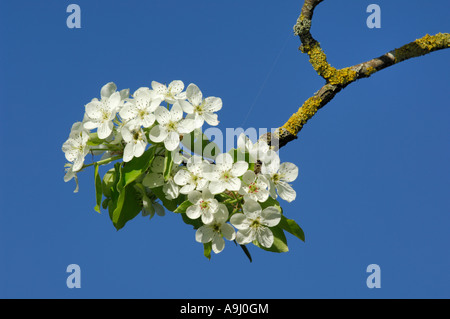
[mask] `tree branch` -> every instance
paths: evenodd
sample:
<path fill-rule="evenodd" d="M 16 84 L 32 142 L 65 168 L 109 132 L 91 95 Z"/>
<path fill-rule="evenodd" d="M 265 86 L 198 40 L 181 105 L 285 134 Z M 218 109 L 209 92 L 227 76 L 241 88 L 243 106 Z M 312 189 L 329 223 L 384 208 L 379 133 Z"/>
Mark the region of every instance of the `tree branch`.
<path fill-rule="evenodd" d="M 340 69 L 333 68 L 327 61 L 327 58 L 319 43 L 312 36 L 310 31 L 314 8 L 324 0 L 305 0 L 301 13 L 294 28 L 295 35 L 298 35 L 302 43 L 299 49 L 304 53 L 308 54 L 312 66 L 320 77 L 325 78 L 326 84 L 307 100 L 303 104 L 289 119 L 284 125 L 276 130 L 273 134 L 269 133 L 262 136 L 261 139 L 265 140 L 275 149 L 282 147 L 292 140 L 297 139 L 298 134 L 309 119 L 313 117 L 317 111 L 333 99 L 335 95 L 351 83 L 362 78 L 366 78 L 379 71 L 393 65 L 412 58 L 421 56 L 438 50 L 445 49 L 450 47 L 450 33 L 439 33 L 433 36 L 427 35 L 379 57 L 356 65 Z"/>

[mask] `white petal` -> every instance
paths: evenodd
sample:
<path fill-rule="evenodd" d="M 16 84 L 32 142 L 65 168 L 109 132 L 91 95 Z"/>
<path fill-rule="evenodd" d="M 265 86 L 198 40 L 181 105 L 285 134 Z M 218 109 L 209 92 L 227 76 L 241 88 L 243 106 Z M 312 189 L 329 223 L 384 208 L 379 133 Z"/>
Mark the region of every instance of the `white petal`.
<path fill-rule="evenodd" d="M 214 232 L 212 228 L 207 226 L 203 225 L 196 231 L 195 237 L 197 242 L 206 243 L 210 242 L 213 238 Z"/>
<path fill-rule="evenodd" d="M 249 228 L 249 224 L 245 215 L 241 213 L 236 213 L 238 214 L 234 214 L 230 219 L 230 222 L 233 226 L 239 230 L 241 230 Z"/>
<path fill-rule="evenodd" d="M 289 202 L 292 202 L 296 197 L 296 193 L 294 189 L 287 183 L 282 181 L 280 181 L 276 186 L 277 191 L 279 196 L 283 199 Z"/>
<path fill-rule="evenodd" d="M 215 232 L 212 242 L 212 250 L 217 254 L 221 252 L 224 248 L 225 246 L 225 242 L 223 238 L 219 235 L 216 233 Z"/>
<path fill-rule="evenodd" d="M 216 165 L 218 165 L 218 168 L 222 170 L 228 170 L 232 169 L 233 165 L 233 159 L 231 155 L 227 153 L 220 153 L 216 158 Z M 244 173 L 243 171 L 242 175 Z"/>
<path fill-rule="evenodd" d="M 202 194 L 198 191 L 192 191 L 192 192 L 188 194 L 188 200 L 193 204 L 197 204 L 202 198 Z"/>
<path fill-rule="evenodd" d="M 181 120 L 183 116 L 183 110 L 179 102 L 177 101 L 172 107 L 170 113 L 172 121 L 177 121 L 177 122 Z"/>
<path fill-rule="evenodd" d="M 151 85 L 153 90 L 158 94 L 161 95 L 165 95 L 167 92 L 167 87 L 164 85 L 158 82 L 154 81 L 152 81 Z"/>
<path fill-rule="evenodd" d="M 292 182 L 297 178 L 298 174 L 298 168 L 295 164 L 287 162 L 280 164 L 279 174 L 283 175 L 283 180 L 287 182 Z"/>
<path fill-rule="evenodd" d="M 189 101 L 190 102 L 194 105 L 196 106 L 201 104 L 203 98 L 202 93 L 198 87 L 194 84 L 190 83 L 186 90 L 186 96 Z"/>
<path fill-rule="evenodd" d="M 216 114 L 209 112 L 204 112 L 203 114 L 203 118 L 209 125 L 213 126 L 217 126 L 219 123 L 217 114 Z"/>
<path fill-rule="evenodd" d="M 181 92 L 184 88 L 184 83 L 182 81 L 178 80 L 175 80 L 171 82 L 168 87 L 170 91 L 173 95 L 175 95 Z"/>
<path fill-rule="evenodd" d="M 174 182 L 179 185 L 182 186 L 186 185 L 190 180 L 192 174 L 185 169 L 181 169 L 175 174 L 174 178 Z"/>
<path fill-rule="evenodd" d="M 225 188 L 224 184 L 218 181 L 211 181 L 209 185 L 209 190 L 210 190 L 212 194 L 218 194 L 223 192 L 224 190 L 225 192 Z"/>
<path fill-rule="evenodd" d="M 129 143 L 128 142 L 124 149 L 123 158 L 124 162 L 129 162 L 134 156 L 135 146 L 136 145 L 132 142 Z"/>
<path fill-rule="evenodd" d="M 201 219 L 204 224 L 208 224 L 212 222 L 213 222 L 214 218 L 212 213 L 209 209 L 207 210 L 203 210 L 202 214 Z"/>
<path fill-rule="evenodd" d="M 137 143 L 135 145 L 134 156 L 136 157 L 140 157 L 144 152 L 146 147 L 146 143 L 143 141 L 137 141 Z"/>
<path fill-rule="evenodd" d="M 186 215 L 191 219 L 196 219 L 200 217 L 201 215 L 201 208 L 197 205 L 191 205 L 193 206 L 189 206 L 186 211 Z"/>
<path fill-rule="evenodd" d="M 101 88 L 101 95 L 102 99 L 109 98 L 117 89 L 117 87 L 114 82 L 110 82 L 106 84 Z"/>
<path fill-rule="evenodd" d="M 169 123 L 171 120 L 171 115 L 169 111 L 164 107 L 162 106 L 158 106 L 155 111 L 156 120 L 157 120 L 159 124 L 164 124 L 162 125 Z"/>
<path fill-rule="evenodd" d="M 236 239 L 237 243 L 243 245 L 247 244 L 253 241 L 255 236 L 254 231 L 250 228 L 246 228 L 248 229 L 242 229 L 237 232 Z"/>
<path fill-rule="evenodd" d="M 205 100 L 204 110 L 208 112 L 215 112 L 219 111 L 222 107 L 222 102 L 221 98 L 213 97 L 206 97 Z"/>
<path fill-rule="evenodd" d="M 179 134 L 176 132 L 170 132 L 167 136 L 164 141 L 164 146 L 165 146 L 167 150 L 172 151 L 176 149 L 179 145 L 180 141 Z"/>
<path fill-rule="evenodd" d="M 120 110 L 119 114 L 122 119 L 127 120 L 134 118 L 137 114 L 137 110 L 135 105 L 132 103 L 129 102 L 124 105 L 124 107 Z"/>
<path fill-rule="evenodd" d="M 236 177 L 242 176 L 248 169 L 248 163 L 244 161 L 239 161 L 235 163 L 234 163 L 232 168 L 231 171 L 232 175 Z"/>
<path fill-rule="evenodd" d="M 194 108 L 193 108 L 192 104 L 187 101 L 179 100 L 178 102 L 182 108 L 185 113 L 190 114 L 194 112 Z"/>
<path fill-rule="evenodd" d="M 261 207 L 259 203 L 253 200 L 249 200 L 245 202 L 243 206 L 244 213 L 248 214 L 249 213 L 255 213 L 260 214 L 261 212 Z"/>
<path fill-rule="evenodd" d="M 262 211 L 261 216 L 263 220 L 263 224 L 266 226 L 271 227 L 278 225 L 281 219 L 281 214 L 279 210 L 279 209 L 274 206 L 271 206 L 266 208 Z"/>
<path fill-rule="evenodd" d="M 230 225 L 226 223 L 224 224 L 222 224 L 221 229 L 220 227 L 221 232 L 224 236 L 226 239 L 230 240 L 230 241 L 235 239 L 236 235 L 234 228 Z"/>
<path fill-rule="evenodd" d="M 239 178 L 235 177 L 236 178 L 229 178 L 227 181 L 223 182 L 224 185 L 226 189 L 227 189 L 230 191 L 239 191 L 241 187 L 241 181 Z"/>
<path fill-rule="evenodd" d="M 157 143 L 159 143 L 165 140 L 168 135 L 168 133 L 166 129 L 160 125 L 155 125 L 151 130 L 149 134 L 150 139 L 154 142 Z"/>
<path fill-rule="evenodd" d="M 184 119 L 180 121 L 178 125 L 178 132 L 182 134 L 186 134 L 191 132 L 196 128 L 195 123 L 195 121 L 191 119 Z"/>
<path fill-rule="evenodd" d="M 272 245 L 274 241 L 274 237 L 272 231 L 267 227 L 259 227 L 256 233 L 256 239 L 263 247 L 270 248 Z"/>
<path fill-rule="evenodd" d="M 103 122 L 98 128 L 98 137 L 101 139 L 105 139 L 110 136 L 111 132 L 112 134 L 113 123 L 110 121 L 106 121 L 108 122 Z"/>
<path fill-rule="evenodd" d="M 150 114 L 145 115 L 142 122 L 142 126 L 146 128 L 147 128 L 153 125 L 155 121 L 156 118 L 154 114 L 150 113 Z"/>
<path fill-rule="evenodd" d="M 97 119 L 101 118 L 102 114 L 101 109 L 102 103 L 98 101 L 92 101 L 85 106 L 85 111 L 87 115 L 90 119 Z"/>

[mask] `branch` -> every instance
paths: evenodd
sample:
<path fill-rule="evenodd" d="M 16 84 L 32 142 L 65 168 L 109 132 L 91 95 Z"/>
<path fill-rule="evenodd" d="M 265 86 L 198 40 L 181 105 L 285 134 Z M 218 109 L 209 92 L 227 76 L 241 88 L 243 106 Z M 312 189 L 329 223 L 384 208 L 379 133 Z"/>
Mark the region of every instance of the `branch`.
<path fill-rule="evenodd" d="M 307 100 L 303 104 L 289 119 L 284 125 L 276 130 L 273 134 L 269 133 L 265 134 L 261 138 L 267 141 L 273 148 L 277 149 L 285 145 L 292 140 L 297 139 L 297 135 L 310 118 L 314 116 L 318 110 L 324 106 L 333 99 L 335 95 L 351 83 L 362 78 L 367 78 L 379 71 L 393 65 L 412 58 L 421 56 L 438 50 L 445 49 L 450 47 L 450 33 L 441 33 L 431 36 L 427 34 L 423 37 L 401 47 L 393 50 L 379 57 L 353 66 L 340 69 L 333 68 L 327 61 L 327 58 L 319 43 L 312 36 L 310 32 L 312 18 L 315 7 L 324 0 L 305 0 L 301 13 L 294 28 L 294 33 L 299 36 L 301 43 L 300 50 L 309 55 L 311 64 L 320 77 L 325 79 L 326 83 L 323 87 Z"/>

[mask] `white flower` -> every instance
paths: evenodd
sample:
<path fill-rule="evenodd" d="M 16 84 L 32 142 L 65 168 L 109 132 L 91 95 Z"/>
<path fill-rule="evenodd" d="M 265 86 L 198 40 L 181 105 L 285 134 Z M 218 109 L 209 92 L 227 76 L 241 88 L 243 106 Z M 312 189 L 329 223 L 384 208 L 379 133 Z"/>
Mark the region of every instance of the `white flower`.
<path fill-rule="evenodd" d="M 151 86 L 157 96 L 164 100 L 168 103 L 173 104 L 178 100 L 185 100 L 186 96 L 185 92 L 182 92 L 184 88 L 184 82 L 177 80 L 170 82 L 168 87 L 156 81 L 152 81 Z"/>
<path fill-rule="evenodd" d="M 84 123 L 84 127 L 89 130 L 97 128 L 98 137 L 101 139 L 106 139 L 112 133 L 113 127 L 113 121 L 122 103 L 122 96 L 126 95 L 120 92 L 116 92 L 116 88 L 115 84 L 111 82 L 102 87 L 101 92 L 101 100 L 94 99 L 85 106 L 86 113 L 89 119 Z"/>
<path fill-rule="evenodd" d="M 264 202 L 268 199 L 269 195 L 269 191 L 268 189 L 269 183 L 264 175 L 256 175 L 253 171 L 248 170 L 242 177 L 242 184 L 239 193 L 244 196 L 245 201 L 251 199 L 255 201 Z"/>
<path fill-rule="evenodd" d="M 165 108 L 161 106 L 158 106 L 155 111 L 156 120 L 158 121 L 159 125 L 154 126 L 151 130 L 149 134 L 151 140 L 156 143 L 164 142 L 164 145 L 167 150 L 172 151 L 178 147 L 180 142 L 180 134 L 184 134 L 189 133 L 195 129 L 193 120 L 186 119 L 182 119 L 183 112 L 179 104 L 175 102 L 170 112 Z"/>
<path fill-rule="evenodd" d="M 219 111 L 222 107 L 222 99 L 215 97 L 208 97 L 204 99 L 202 93 L 198 87 L 194 84 L 189 84 L 186 91 L 186 96 L 189 101 L 179 101 L 180 104 L 185 112 L 189 114 L 187 118 L 193 118 L 196 124 L 196 128 L 201 127 L 205 121 L 210 125 L 216 126 L 220 123 L 217 118 L 217 114 L 213 113 Z"/>
<path fill-rule="evenodd" d="M 277 155 L 269 164 L 263 164 L 261 168 L 261 173 L 267 176 L 270 184 L 270 192 L 272 197 L 276 199 L 277 193 L 276 195 L 275 189 L 280 197 L 288 202 L 292 202 L 296 197 L 296 193 L 289 183 L 294 181 L 298 175 L 298 168 L 295 164 L 287 162 L 280 164 L 280 160 Z"/>
<path fill-rule="evenodd" d="M 207 189 L 202 192 L 196 191 L 195 190 L 188 194 L 188 199 L 193 205 L 189 206 L 186 211 L 186 215 L 191 219 L 198 219 L 201 215 L 201 219 L 204 224 L 212 223 L 213 219 L 213 214 L 217 212 L 218 208 L 218 201 L 214 197 Z"/>
<path fill-rule="evenodd" d="M 229 215 L 227 208 L 224 204 L 220 203 L 219 204 L 217 212 L 213 214 L 213 221 L 200 227 L 196 232 L 195 237 L 197 242 L 205 243 L 212 242 L 212 248 L 215 253 L 220 253 L 224 249 L 225 245 L 224 237 L 230 241 L 235 239 L 236 235 L 234 230 L 232 226 L 226 223 Z"/>
<path fill-rule="evenodd" d="M 134 157 L 140 157 L 144 152 L 147 145 L 147 140 L 144 132 L 140 126 L 132 129 L 128 127 L 124 126 L 121 131 L 122 139 L 127 143 L 124 149 L 123 158 L 124 162 L 128 162 Z"/>
<path fill-rule="evenodd" d="M 65 156 L 68 161 L 73 163 L 72 170 L 74 172 L 78 171 L 82 168 L 84 161 L 85 156 L 89 153 L 89 147 L 87 143 L 89 136 L 86 132 L 82 131 L 80 133 L 74 134 L 62 145 L 62 150 L 65 154 Z"/>
<path fill-rule="evenodd" d="M 269 248 L 273 245 L 274 238 L 273 234 L 269 227 L 274 227 L 281 221 L 281 212 L 274 206 L 268 207 L 262 210 L 260 204 L 253 200 L 249 200 L 244 203 L 243 208 L 244 213 L 238 213 L 232 216 L 230 220 L 231 224 L 238 229 L 236 240 L 238 244 L 244 245 L 256 240 L 264 247 Z"/>
<path fill-rule="evenodd" d="M 155 121 L 155 116 L 153 113 L 158 105 L 159 106 L 162 100 L 158 98 L 153 98 L 151 93 L 149 91 L 141 90 L 133 95 L 135 99 L 127 101 L 120 111 L 119 114 L 123 120 L 127 121 L 127 125 L 134 126 L 142 126 L 146 128 L 150 127 Z"/>
<path fill-rule="evenodd" d="M 244 161 L 239 161 L 233 164 L 233 159 L 231 155 L 227 153 L 222 153 L 217 156 L 215 165 L 209 165 L 209 172 L 205 172 L 205 176 L 210 180 L 209 190 L 210 190 L 212 194 L 217 194 L 221 193 L 226 190 L 233 191 L 239 191 L 241 186 L 241 181 L 238 177 L 243 175 L 247 171 L 248 167 L 248 163 Z"/>
<path fill-rule="evenodd" d="M 65 169 L 66 173 L 64 177 L 64 182 L 67 182 L 74 178 L 76 183 L 76 187 L 74 191 L 74 193 L 77 193 L 79 189 L 78 179 L 77 176 L 76 172 L 73 171 L 73 164 L 68 163 L 64 166 L 66 167 Z"/>
<path fill-rule="evenodd" d="M 266 141 L 259 140 L 254 144 L 243 132 L 238 138 L 237 144 L 238 148 L 243 152 L 249 153 L 250 157 L 251 163 L 255 163 L 259 160 L 263 163 L 269 162 L 277 156 L 276 152 L 270 149 L 270 148 Z"/>
<path fill-rule="evenodd" d="M 194 190 L 203 190 L 207 185 L 208 181 L 203 175 L 205 165 L 209 163 L 198 156 L 193 156 L 188 160 L 186 165 L 186 169 L 180 169 L 174 177 L 174 180 L 177 185 L 182 186 L 179 193 L 187 194 Z"/>

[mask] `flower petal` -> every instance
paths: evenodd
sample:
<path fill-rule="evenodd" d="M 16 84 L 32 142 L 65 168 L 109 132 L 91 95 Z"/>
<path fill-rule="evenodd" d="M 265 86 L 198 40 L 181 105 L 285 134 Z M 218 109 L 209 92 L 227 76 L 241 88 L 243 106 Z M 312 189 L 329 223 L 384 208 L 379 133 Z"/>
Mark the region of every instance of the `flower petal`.
<path fill-rule="evenodd" d="M 292 202 L 296 197 L 296 193 L 294 189 L 288 183 L 281 181 L 276 185 L 276 188 L 279 196 L 283 199 L 289 202 Z"/>
<path fill-rule="evenodd" d="M 294 164 L 289 162 L 285 162 L 280 165 L 279 172 L 282 176 L 283 174 L 283 180 L 287 182 L 293 182 L 298 176 L 298 167 Z"/>
<path fill-rule="evenodd" d="M 176 132 L 170 132 L 167 136 L 164 141 L 164 146 L 165 146 L 167 150 L 172 151 L 176 149 L 179 145 L 180 141 L 179 134 Z"/>
<path fill-rule="evenodd" d="M 164 107 L 162 106 L 158 106 L 155 111 L 156 120 L 157 120 L 159 124 L 164 124 L 162 125 L 169 123 L 171 120 L 171 115 L 169 111 Z"/>
<path fill-rule="evenodd" d="M 150 131 L 149 136 L 152 141 L 156 143 L 159 143 L 165 140 L 168 135 L 168 133 L 166 129 L 163 126 L 159 125 L 155 125 Z"/>
<path fill-rule="evenodd" d="M 203 224 L 196 232 L 195 237 L 197 242 L 206 243 L 210 242 L 213 238 L 214 232 L 212 228 L 208 226 L 204 225 Z"/>
<path fill-rule="evenodd" d="M 272 227 L 278 225 L 281 219 L 281 214 L 279 210 L 279 209 L 274 206 L 271 206 L 266 208 L 262 211 L 261 216 L 263 220 L 262 222 L 265 226 Z"/>
<path fill-rule="evenodd" d="M 230 240 L 230 241 L 235 239 L 236 235 L 234 228 L 230 225 L 226 223 L 225 223 L 221 226 L 220 230 L 223 235 L 226 239 Z"/>
<path fill-rule="evenodd" d="M 202 99 L 203 99 L 202 93 L 198 87 L 194 84 L 190 83 L 186 90 L 186 96 L 189 102 L 195 106 L 199 105 L 202 103 Z"/>
<path fill-rule="evenodd" d="M 259 227 L 257 231 L 256 232 L 256 239 L 263 247 L 270 248 L 272 245 L 274 241 L 274 237 L 272 231 L 267 227 Z"/>
<path fill-rule="evenodd" d="M 217 254 L 221 252 L 224 248 L 225 246 L 225 242 L 223 238 L 219 235 L 216 233 L 215 232 L 212 242 L 212 250 Z"/>
<path fill-rule="evenodd" d="M 175 95 L 181 92 L 184 88 L 184 83 L 182 81 L 178 80 L 174 80 L 169 84 L 168 88 L 173 95 Z"/>
<path fill-rule="evenodd" d="M 234 163 L 232 168 L 231 171 L 232 175 L 236 177 L 242 176 L 248 169 L 248 163 L 244 161 L 239 161 L 235 163 Z"/>

